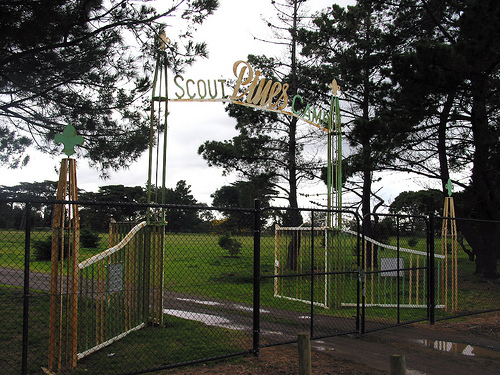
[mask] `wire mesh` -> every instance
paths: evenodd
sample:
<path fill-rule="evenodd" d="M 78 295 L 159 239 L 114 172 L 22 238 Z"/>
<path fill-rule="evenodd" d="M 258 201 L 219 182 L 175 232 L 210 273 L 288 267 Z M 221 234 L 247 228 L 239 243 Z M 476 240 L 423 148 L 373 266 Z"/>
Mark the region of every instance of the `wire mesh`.
<path fill-rule="evenodd" d="M 305 220 L 315 219 L 306 228 L 277 235 L 274 224 L 286 216 L 286 209 L 252 210 L 248 209 L 222 210 L 212 208 L 167 206 L 167 213 L 179 221 L 184 217 L 198 217 L 210 210 L 213 214 L 201 227 L 181 226 L 171 231 L 162 227 L 149 229 L 129 240 L 126 251 L 113 253 L 103 261 L 82 268 L 79 277 L 78 352 L 82 353 L 103 343 L 110 344 L 79 358 L 75 373 L 121 374 L 175 367 L 209 359 L 252 353 L 258 348 L 296 341 L 298 332 L 310 331 L 313 338 L 378 329 L 428 318 L 431 287 L 435 295 L 436 320 L 498 309 L 500 305 L 496 288 L 475 274 L 475 263 L 462 248 L 471 251 L 469 244 L 458 236 L 456 310 L 445 309 L 447 282 L 443 276 L 450 238 L 443 242 L 441 235 L 442 222 L 438 218 L 432 228 L 426 226 L 424 219 L 393 218 L 391 225 L 375 227 L 370 238 L 378 242 L 362 241 L 363 227 L 355 228 L 355 215 L 342 214 L 346 223 L 342 230 L 319 228 L 320 211 L 300 210 Z M 4 373 L 37 374 L 49 362 L 49 337 L 51 228 L 29 225 L 36 222 L 34 212 L 53 212 L 52 203 L 27 205 L 23 202 L 9 202 L 7 206 L 10 216 L 0 216 L 0 317 L 2 321 L 0 359 Z M 137 221 L 114 231 L 93 231 L 97 242 L 88 243 L 83 234 L 89 231 L 90 221 L 82 225 L 79 264 L 95 257 L 121 241 Z M 299 241 L 300 246 L 295 269 L 286 269 L 289 253 Z M 429 256 L 430 240 L 437 252 L 432 263 Z M 93 204 L 80 202 L 81 208 L 91 210 Z M 130 211 L 144 212 L 144 205 L 138 205 Z M 260 226 L 254 227 L 257 213 L 261 214 Z M 429 263 L 434 265 L 434 278 L 430 278 Z M 152 280 L 150 284 L 140 285 L 144 279 Z M 109 212 L 119 205 L 108 204 Z M 291 237 L 300 234 L 300 241 Z"/>

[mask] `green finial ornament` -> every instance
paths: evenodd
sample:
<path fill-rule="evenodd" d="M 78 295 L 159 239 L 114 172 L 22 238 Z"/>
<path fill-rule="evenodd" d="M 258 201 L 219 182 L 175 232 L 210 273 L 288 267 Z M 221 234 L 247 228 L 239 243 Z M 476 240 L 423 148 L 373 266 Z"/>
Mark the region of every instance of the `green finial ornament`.
<path fill-rule="evenodd" d="M 83 145 L 84 138 L 76 133 L 76 129 L 69 123 L 65 128 L 63 132 L 56 135 L 54 139 L 56 143 L 62 143 L 64 146 L 63 152 L 69 157 L 75 153 L 74 147 L 77 145 Z"/>
<path fill-rule="evenodd" d="M 453 185 L 450 178 L 449 178 L 445 186 L 446 190 L 447 188 L 448 196 L 451 197 L 453 189 Z"/>

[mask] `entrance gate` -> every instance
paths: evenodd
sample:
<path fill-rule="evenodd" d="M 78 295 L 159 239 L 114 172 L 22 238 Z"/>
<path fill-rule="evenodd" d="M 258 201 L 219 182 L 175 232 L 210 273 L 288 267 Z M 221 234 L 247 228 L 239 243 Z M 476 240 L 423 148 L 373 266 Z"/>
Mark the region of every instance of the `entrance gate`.
<path fill-rule="evenodd" d="M 396 215 L 378 215 L 377 222 L 383 217 L 390 218 L 394 226 L 389 230 L 374 226 L 370 235 L 364 233 L 362 225 L 357 229 L 332 230 L 327 227 L 307 226 L 292 228 L 275 227 L 274 296 L 278 298 L 310 304 L 317 320 L 324 321 L 326 316 L 351 317 L 351 323 L 343 326 L 338 332 L 353 331 L 363 333 L 418 321 L 433 320 L 434 309 L 447 309 L 452 279 L 449 274 L 451 258 L 440 252 L 436 254 L 432 245 L 434 240 L 427 218 Z M 288 260 L 291 242 L 299 243 L 297 267 L 291 270 Z M 315 331 L 324 331 L 324 327 L 315 327 L 316 323 L 311 327 Z"/>

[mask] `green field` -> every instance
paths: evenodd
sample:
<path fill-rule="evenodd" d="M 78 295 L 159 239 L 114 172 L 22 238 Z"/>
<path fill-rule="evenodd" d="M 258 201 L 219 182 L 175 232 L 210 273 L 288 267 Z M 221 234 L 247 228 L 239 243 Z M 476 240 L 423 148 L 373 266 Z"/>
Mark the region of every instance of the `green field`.
<path fill-rule="evenodd" d="M 348 305 L 356 302 L 358 281 L 356 271 L 358 263 L 355 242 L 343 236 L 331 236 L 328 240 L 329 251 L 325 253 L 325 240 L 304 235 L 301 241 L 301 254 L 298 273 L 308 273 L 311 267 L 319 274 L 326 271 L 329 275 L 297 276 L 295 272 L 284 270 L 289 239 L 278 245 L 273 233 L 261 237 L 261 307 L 276 308 L 284 312 L 282 316 L 262 316 L 263 321 L 294 325 L 296 321 L 286 318 L 286 311 L 310 312 L 309 304 L 290 299 L 310 299 L 312 285 L 314 299 L 328 301 L 329 308 L 314 307 L 315 313 L 346 318 L 356 316 L 356 307 Z M 241 252 L 236 256 L 231 256 L 218 245 L 219 234 L 181 233 L 166 233 L 165 238 L 164 275 L 165 291 L 185 294 L 199 299 L 208 298 L 230 301 L 252 305 L 253 299 L 254 245 L 252 236 L 234 236 L 241 244 Z M 86 373 L 116 365 L 143 368 L 160 363 L 174 363 L 248 350 L 251 346 L 251 337 L 243 332 L 209 328 L 206 324 L 168 316 L 168 329 L 147 327 L 135 332 L 106 348 L 79 361 L 78 372 Z M 405 270 L 402 277 L 386 276 L 375 270 L 366 274 L 366 303 L 390 304 L 397 300 L 396 286 L 400 286 L 400 301 L 404 304 L 406 298 L 425 300 L 425 272 L 413 273 Z M 500 297 L 493 286 L 473 274 L 474 266 L 463 253 L 459 252 L 459 271 L 458 285 L 459 313 L 464 313 L 499 308 Z M 19 365 L 22 321 L 22 291 L 18 288 L 9 287 L 6 280 L 0 294 L 2 306 L 2 340 L 10 349 L 0 353 L 2 362 L 17 369 Z M 30 301 L 30 363 L 47 363 L 48 293 L 33 291 Z M 22 269 L 24 264 L 24 231 L 0 231 L 0 267 Z M 396 322 L 396 307 L 367 306 L 366 319 L 371 322 Z M 426 320 L 426 308 L 405 308 L 400 310 L 400 321 Z M 408 253 L 395 254 L 393 250 L 380 250 L 379 257 L 394 258 L 398 256 L 403 259 L 404 267 L 424 266 L 416 263 L 415 256 Z M 108 234 L 102 235 L 100 249 L 80 248 L 80 262 L 106 249 Z M 32 260 L 30 266 L 32 272 L 50 273 L 50 262 Z M 50 231 L 33 231 L 31 239 L 43 239 L 50 235 Z M 436 318 L 452 317 L 452 312 L 437 309 Z M 422 240 L 413 248 L 423 252 L 426 241 Z M 408 247 L 409 238 L 400 238 L 400 246 Z M 277 285 L 273 277 L 276 269 L 281 270 Z M 85 316 L 93 315 L 93 307 L 83 312 Z M 436 249 L 441 249 L 440 238 L 435 243 Z M 287 298 L 275 298 L 275 291 Z M 395 244 L 397 239 L 391 238 L 390 243 Z"/>
<path fill-rule="evenodd" d="M 166 290 L 251 304 L 253 300 L 253 236 L 235 236 L 242 245 L 240 255 L 232 257 L 218 245 L 219 235 L 199 233 L 166 233 L 165 240 L 164 281 Z M 380 277 L 380 273 L 367 274 L 366 295 L 368 304 L 377 302 L 373 296 L 378 297 L 378 303 L 389 303 L 396 300 L 395 288 L 399 282 L 404 298 L 400 295 L 401 304 L 417 301 L 423 303 L 425 299 L 425 271 L 405 272 L 403 277 Z M 496 308 L 499 301 L 495 291 L 488 288 L 488 284 L 473 274 L 474 265 L 463 252 L 459 251 L 458 266 L 459 308 L 463 311 Z M 356 272 L 357 264 L 355 241 L 332 235 L 329 254 L 324 255 L 324 242 L 316 240 L 314 272 Z M 330 308 L 323 310 L 324 314 L 337 314 L 342 304 L 356 302 L 357 274 L 327 275 L 328 280 L 318 276 L 314 278 L 314 298 L 324 298 L 325 292 L 330 300 L 327 304 Z M 261 238 L 261 285 L 261 304 L 294 310 L 309 311 L 303 303 L 274 298 L 275 280 L 266 276 L 273 276 L 275 271 L 275 235 L 268 235 Z M 0 234 L 0 267 L 23 269 L 24 264 L 24 231 L 2 230 Z M 278 278 L 279 294 L 296 299 L 308 299 L 311 295 L 311 277 L 303 276 L 296 278 Z M 302 259 L 298 273 L 309 273 L 311 266 L 310 237 L 304 236 L 301 245 Z M 80 248 L 80 262 L 106 249 L 109 235 L 103 234 L 100 249 Z M 32 272 L 50 273 L 50 262 L 32 260 L 29 266 Z M 404 267 L 423 267 L 424 260 L 419 263 L 407 253 L 400 253 L 399 257 L 403 258 Z M 441 280 L 436 276 L 436 304 L 442 304 Z M 42 239 L 50 236 L 50 231 L 33 231 L 32 240 Z M 396 253 L 391 250 L 379 250 L 379 257 L 394 258 Z M 413 248 L 425 252 L 425 239 L 421 239 Z M 400 247 L 408 247 L 409 238 L 399 238 Z M 441 250 L 441 238 L 435 240 L 436 253 Z M 436 269 L 439 274 L 443 264 L 436 261 Z M 284 275 L 293 275 L 294 271 L 279 271 Z M 390 238 L 389 245 L 396 245 L 396 238 Z M 282 251 L 286 252 L 286 246 L 281 244 Z"/>
<path fill-rule="evenodd" d="M 245 334 L 220 328 L 215 331 L 202 323 L 170 316 L 168 327 L 146 327 L 79 361 L 78 366 L 71 374 L 114 374 L 118 372 L 136 371 L 151 367 L 180 363 L 240 352 L 249 348 L 249 339 Z M 2 345 L 0 352 L 0 360 L 3 374 L 21 374 L 22 316 L 23 301 L 22 292 L 19 288 L 0 287 L 0 341 Z M 28 349 L 28 374 L 41 374 L 41 366 L 47 366 L 48 356 L 49 296 L 45 294 L 32 294 L 30 301 L 29 344 Z"/>

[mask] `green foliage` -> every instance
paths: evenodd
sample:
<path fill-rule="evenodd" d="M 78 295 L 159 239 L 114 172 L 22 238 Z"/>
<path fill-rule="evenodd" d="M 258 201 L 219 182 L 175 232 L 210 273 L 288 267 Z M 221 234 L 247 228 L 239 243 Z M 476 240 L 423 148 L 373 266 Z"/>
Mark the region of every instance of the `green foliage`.
<path fill-rule="evenodd" d="M 303 29 L 299 31 L 299 39 L 305 55 L 317 59 L 318 63 L 310 69 L 317 88 L 327 97 L 331 94 L 327 85 L 321 81 L 325 76 L 334 77 L 347 95 L 342 97 L 342 102 L 349 102 L 341 108 L 350 108 L 342 113 L 343 134 L 350 146 L 350 155 L 342 161 L 342 182 L 360 191 L 362 214 L 372 213 L 372 181 L 373 173 L 384 169 L 394 160 L 407 135 L 404 122 L 396 123 L 388 123 L 383 117 L 383 110 L 391 96 L 392 87 L 389 83 L 390 50 L 396 49 L 396 39 L 390 37 L 387 25 L 387 15 L 371 6 L 368 2 L 357 2 L 356 6 L 350 6 L 346 9 L 334 4 L 320 13 L 313 19 L 314 29 Z"/>
<path fill-rule="evenodd" d="M 310 133 L 310 125 L 301 123 L 294 117 L 239 105 L 232 104 L 227 107 L 227 113 L 237 121 L 235 128 L 240 133 L 228 141 L 206 141 L 197 152 L 212 166 L 223 168 L 225 172 L 237 171 L 244 177 L 244 181 L 250 181 L 257 176 L 269 175 L 273 195 L 282 192 L 290 207 L 297 207 L 298 186 L 301 181 L 314 179 L 323 162 L 303 150 L 313 142 L 313 137 L 303 136 Z M 277 33 L 278 44 L 286 45 L 287 55 L 276 58 L 259 55 L 249 55 L 246 60 L 253 68 L 261 72 L 261 77 L 271 81 L 281 81 L 290 85 L 288 92 L 289 100 L 310 81 L 304 70 L 307 64 L 302 64 L 298 52 L 296 34 L 298 26 L 307 18 L 304 7 L 304 1 L 288 0 L 283 2 L 271 2 L 280 16 L 278 22 L 268 23 L 269 27 Z M 302 224 L 302 217 L 293 214 L 284 219 L 286 225 L 296 226 Z M 300 91 L 306 103 L 312 105 L 319 99 L 315 89 L 313 94 Z"/>
<path fill-rule="evenodd" d="M 182 17 L 190 28 L 193 23 L 200 23 L 219 6 L 217 0 L 191 0 L 177 2 L 162 13 L 145 4 L 128 1 L 89 1 L 49 0 L 41 1 L 0 2 L 0 91 L 3 95 L 0 110 L 0 163 L 15 167 L 26 164 L 29 158 L 27 149 L 33 143 L 47 152 L 54 152 L 53 138 L 70 122 L 85 139 L 85 146 L 76 149 L 104 174 L 108 169 L 126 166 L 139 157 L 149 144 L 149 121 L 144 112 L 143 96 L 152 85 L 148 77 L 152 76 L 155 34 L 165 27 L 161 22 L 173 16 Z M 207 56 L 205 43 L 193 43 L 190 31 L 180 31 L 182 43 L 172 43 L 168 51 L 169 64 L 176 70 L 181 69 L 199 56 Z"/>
<path fill-rule="evenodd" d="M 178 208 L 170 208 L 166 210 L 165 216 L 167 223 L 166 230 L 176 232 L 190 232 L 199 230 L 203 224 L 202 220 L 198 215 L 198 209 Z M 166 189 L 166 196 L 165 201 L 167 204 L 171 204 L 189 206 L 193 206 L 198 204 L 197 200 L 194 197 L 191 192 L 191 186 L 187 184 L 185 180 L 181 180 L 177 182 L 175 189 Z"/>
<path fill-rule="evenodd" d="M 32 246 L 34 249 L 34 260 L 39 261 L 50 261 L 52 252 L 52 236 L 49 236 L 44 239 L 39 240 L 35 240 L 32 242 Z M 67 258 L 69 246 L 67 238 L 65 239 L 64 248 L 64 258 Z M 61 253 L 58 255 L 61 256 Z"/>
<path fill-rule="evenodd" d="M 32 246 L 34 250 L 33 257 L 35 261 L 50 261 L 52 252 L 52 236 L 48 236 L 43 239 L 33 240 L 32 242 Z M 100 236 L 88 228 L 83 228 L 80 233 L 80 244 L 82 247 L 94 249 L 97 248 L 100 242 Z M 64 258 L 67 258 L 68 255 L 69 243 L 67 238 L 65 238 L 64 249 Z"/>
<path fill-rule="evenodd" d="M 225 234 L 219 238 L 218 243 L 221 248 L 225 250 L 228 250 L 230 256 L 236 256 L 240 253 L 242 245 L 239 241 L 234 238 L 232 238 L 229 234 Z"/>
<path fill-rule="evenodd" d="M 96 248 L 99 246 L 100 240 L 99 234 L 95 233 L 91 229 L 86 227 L 86 228 L 81 229 L 80 234 L 80 242 L 81 246 L 88 248 Z"/>
<path fill-rule="evenodd" d="M 166 328 L 145 327 L 113 343 L 109 350 L 103 349 L 80 360 L 77 367 L 71 374 L 94 374 L 111 375 L 120 372 L 138 371 L 155 366 L 193 361 L 202 358 L 211 358 L 245 350 L 246 337 L 244 332 L 220 328 L 214 333 L 214 329 L 204 323 L 165 314 Z M 2 288 L 0 294 L 0 340 L 4 344 L 0 353 L 0 358 L 4 374 L 21 374 L 20 352 L 22 345 L 23 307 L 22 289 Z M 34 324 L 30 324 L 30 350 L 28 374 L 40 373 L 40 366 L 46 366 L 49 337 L 49 318 L 45 319 L 50 308 L 50 297 L 49 293 L 31 294 L 30 311 Z M 95 316 L 96 310 L 84 311 L 90 315 Z M 111 351 L 114 355 L 110 356 Z"/>
<path fill-rule="evenodd" d="M 38 261 L 50 261 L 51 259 L 52 243 L 52 239 L 50 236 L 42 240 L 38 240 L 32 241 L 32 246 L 34 249 L 34 259 Z"/>
<path fill-rule="evenodd" d="M 238 181 L 228 186 L 223 186 L 210 196 L 213 198 L 213 206 L 217 207 L 244 208 L 253 209 L 255 199 L 259 199 L 262 207 L 268 205 L 271 198 L 277 192 L 273 189 L 272 176 L 265 174 L 253 177 L 248 181 Z M 226 231 L 236 232 L 248 231 L 253 223 L 252 212 L 239 210 L 223 210 L 224 215 L 227 219 L 221 224 Z M 270 213 L 267 211 L 263 213 L 264 217 Z"/>
<path fill-rule="evenodd" d="M 13 186 L 0 186 L 0 198 L 24 200 L 42 199 L 54 199 L 56 194 L 57 182 L 47 180 L 42 182 L 22 182 Z M 18 204 L 2 202 L 0 205 L 0 228 L 24 228 L 26 221 L 26 215 L 24 207 Z M 30 223 L 32 227 L 47 227 L 51 226 L 53 205 L 46 205 L 40 202 L 31 202 Z"/>
<path fill-rule="evenodd" d="M 413 237 L 408 239 L 408 245 L 411 247 L 413 247 L 417 245 L 419 241 L 417 238 L 416 238 Z"/>
<path fill-rule="evenodd" d="M 443 192 L 435 189 L 427 189 L 429 190 L 411 191 L 406 191 L 399 194 L 391 204 L 388 212 L 406 215 L 427 215 L 431 212 L 438 214 L 442 211 L 444 202 Z"/>
<path fill-rule="evenodd" d="M 122 185 L 108 185 L 101 186 L 97 192 L 85 192 L 80 195 L 80 200 L 84 200 L 96 202 L 109 202 L 132 203 L 129 205 L 97 205 L 81 206 L 80 211 L 81 227 L 90 227 L 93 231 L 106 232 L 109 227 L 109 223 L 112 218 L 117 221 L 133 221 L 145 216 L 146 212 L 146 208 L 134 206 L 133 203 L 144 203 L 147 199 L 147 195 L 145 189 L 140 186 L 129 187 Z"/>

